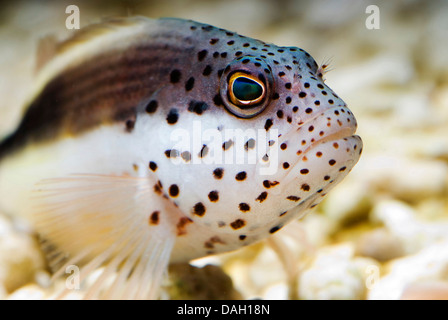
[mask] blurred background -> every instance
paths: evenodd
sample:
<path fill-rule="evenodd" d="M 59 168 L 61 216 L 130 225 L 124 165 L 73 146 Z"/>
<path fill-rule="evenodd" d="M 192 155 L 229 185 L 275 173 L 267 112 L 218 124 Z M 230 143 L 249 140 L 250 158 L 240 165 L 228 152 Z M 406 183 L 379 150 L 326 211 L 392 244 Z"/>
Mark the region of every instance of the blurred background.
<path fill-rule="evenodd" d="M 73 5 L 80 7 L 80 28 L 106 17 L 140 15 L 151 17 L 178 17 L 196 20 L 279 45 L 297 46 L 306 50 L 321 64 L 330 61 L 331 71 L 326 74 L 326 83 L 345 101 L 356 116 L 365 147 L 360 161 L 350 175 L 329 194 L 321 205 L 299 222 L 293 222 L 268 240 L 232 253 L 194 261 L 194 266 L 172 266 L 171 285 L 166 289 L 165 298 L 218 299 L 226 298 L 301 299 L 448 299 L 448 1 L 403 0 L 399 1 L 348 0 L 236 0 L 94 1 L 59 1 L 17 1 L 1 2 L 0 9 L 0 137 L 13 130 L 19 119 L 35 74 L 36 52 L 38 40 L 50 34 L 62 39 L 74 32 L 65 28 L 66 6 Z M 51 294 L 45 263 L 32 232 L 16 224 L 0 212 L 0 299 L 26 298 L 39 299 Z M 366 23 L 373 12 L 365 13 L 370 4 L 379 8 L 379 29 L 368 29 Z"/>

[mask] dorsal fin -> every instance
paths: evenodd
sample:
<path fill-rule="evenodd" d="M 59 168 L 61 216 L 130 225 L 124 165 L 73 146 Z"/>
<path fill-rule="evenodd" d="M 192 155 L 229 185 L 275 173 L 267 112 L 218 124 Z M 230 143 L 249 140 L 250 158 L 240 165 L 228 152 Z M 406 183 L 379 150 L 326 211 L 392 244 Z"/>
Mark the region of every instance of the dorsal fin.
<path fill-rule="evenodd" d="M 70 37 L 60 43 L 57 47 L 57 54 L 61 54 L 77 46 L 109 33 L 116 31 L 121 28 L 125 27 L 129 27 L 137 25 L 150 21 L 150 19 L 140 16 L 133 17 L 124 17 L 104 18 L 101 22 L 92 24 L 82 28 L 75 33 Z"/>
<path fill-rule="evenodd" d="M 110 18 L 101 22 L 87 26 L 73 33 L 71 37 L 58 43 L 53 35 L 43 38 L 39 44 L 37 64 L 36 66 L 39 71 L 34 84 L 26 103 L 28 104 L 35 99 L 46 85 L 56 76 L 68 68 L 77 66 L 88 59 L 103 51 L 124 48 L 141 39 L 140 36 L 144 35 L 147 30 L 151 30 L 153 25 L 157 24 L 156 20 L 138 16 L 134 17 Z"/>
<path fill-rule="evenodd" d="M 40 71 L 56 54 L 58 43 L 56 36 L 51 34 L 41 38 L 38 42 L 36 55 L 35 72 L 36 73 Z"/>
<path fill-rule="evenodd" d="M 68 38 L 62 41 L 58 41 L 57 37 L 53 34 L 50 34 L 43 37 L 38 41 L 36 59 L 35 72 L 39 72 L 45 65 L 55 57 L 77 46 L 85 43 L 98 37 L 117 30 L 121 27 L 131 26 L 149 20 L 146 18 L 137 16 L 137 17 L 110 18 L 104 19 L 100 22 L 89 25 L 75 32 Z"/>

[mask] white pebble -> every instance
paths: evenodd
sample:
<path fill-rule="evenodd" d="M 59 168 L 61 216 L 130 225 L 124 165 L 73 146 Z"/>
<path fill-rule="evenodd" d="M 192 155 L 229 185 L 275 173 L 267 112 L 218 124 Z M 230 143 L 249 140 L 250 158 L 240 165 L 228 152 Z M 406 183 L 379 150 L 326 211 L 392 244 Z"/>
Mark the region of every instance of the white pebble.
<path fill-rule="evenodd" d="M 303 299 L 315 300 L 342 299 L 363 299 L 366 290 L 366 286 L 364 270 L 364 259 L 353 258 L 353 247 L 350 245 L 339 245 L 321 249 L 312 265 L 299 276 L 299 297 Z"/>
<path fill-rule="evenodd" d="M 435 243 L 425 248 L 416 254 L 410 256 L 395 260 L 389 264 L 388 269 L 390 270 L 386 275 L 382 276 L 369 292 L 368 299 L 399 299 L 407 286 L 420 281 L 438 280 L 442 280 L 446 279 L 446 270 L 448 270 L 448 240 Z"/>
<path fill-rule="evenodd" d="M 448 219 L 442 219 L 432 222 L 424 221 L 417 218 L 415 210 L 410 206 L 402 202 L 394 200 L 385 200 L 379 202 L 372 211 L 372 218 L 384 224 L 391 234 L 399 239 L 403 246 L 405 253 L 410 254 L 415 253 L 421 249 L 438 241 L 448 241 Z"/>

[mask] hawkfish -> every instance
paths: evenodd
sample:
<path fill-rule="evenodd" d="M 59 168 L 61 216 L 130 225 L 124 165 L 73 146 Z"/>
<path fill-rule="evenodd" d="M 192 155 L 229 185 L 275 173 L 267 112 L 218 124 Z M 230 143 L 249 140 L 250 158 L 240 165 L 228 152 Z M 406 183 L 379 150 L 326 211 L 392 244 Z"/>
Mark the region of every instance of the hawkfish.
<path fill-rule="evenodd" d="M 267 238 L 291 221 L 301 218 L 350 172 L 362 153 L 362 140 L 356 135 L 357 121 L 345 102 L 324 83 L 325 65 L 319 66 L 307 52 L 297 47 L 278 46 L 206 24 L 174 18 L 150 19 L 143 16 L 111 19 L 84 28 L 54 48 L 54 56 L 43 65 L 38 75 L 23 117 L 16 130 L 0 143 L 0 209 L 26 219 L 41 237 L 51 266 L 57 267 L 54 278 L 63 275 L 69 266 L 78 266 L 81 284 L 95 271 L 99 273 L 86 289 L 85 298 L 139 299 L 156 297 L 169 264 L 234 250 Z"/>

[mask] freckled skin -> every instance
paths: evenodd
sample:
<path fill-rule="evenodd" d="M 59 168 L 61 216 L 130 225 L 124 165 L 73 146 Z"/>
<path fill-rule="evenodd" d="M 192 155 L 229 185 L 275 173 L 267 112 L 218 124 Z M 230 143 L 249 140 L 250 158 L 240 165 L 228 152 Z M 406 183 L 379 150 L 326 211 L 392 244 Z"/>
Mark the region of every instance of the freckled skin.
<path fill-rule="evenodd" d="M 145 211 L 144 227 L 150 232 L 161 229 L 175 233 L 176 241 L 170 258 L 172 262 L 184 261 L 210 254 L 233 250 L 270 236 L 293 219 L 300 218 L 349 173 L 358 160 L 362 150 L 362 140 L 355 135 L 356 120 L 344 102 L 322 80 L 322 70 L 308 53 L 296 47 L 280 47 L 211 26 L 179 19 L 141 20 L 136 22 L 139 32 L 112 42 L 117 45 L 127 42 L 124 48 L 99 48 L 97 53 L 82 61 L 81 66 L 71 66 L 54 75 L 32 102 L 17 131 L 0 145 L 0 160 L 16 155 L 29 146 L 49 146 L 69 137 L 73 154 L 83 160 L 104 151 L 106 155 L 90 162 L 75 161 L 69 169 L 64 167 L 66 161 L 61 160 L 50 167 L 50 173 L 62 176 L 74 173 L 96 173 L 145 178 L 148 183 L 153 205 Z M 230 80 L 237 74 L 245 75 L 256 92 L 264 92 L 260 101 L 250 107 L 236 104 Z M 101 144 L 87 149 L 75 143 L 97 131 Z M 212 139 L 204 135 L 211 130 L 222 135 L 217 147 L 222 154 L 219 162 L 208 161 L 218 154 Z M 254 158 L 256 163 L 237 163 L 235 154 Z M 276 171 L 269 175 L 260 173 L 260 166 L 275 166 Z M 108 132 L 101 136 L 103 128 L 117 128 L 113 135 Z M 269 135 L 266 140 L 260 140 L 259 132 Z"/>
<path fill-rule="evenodd" d="M 180 189 L 175 204 L 192 221 L 178 239 L 173 254 L 173 260 L 186 260 L 204 255 L 231 250 L 264 238 L 277 231 L 291 220 L 302 216 L 307 209 L 321 201 L 322 197 L 347 174 L 357 161 L 363 144 L 358 137 L 352 137 L 356 127 L 356 120 L 345 104 L 323 81 L 321 71 L 311 56 L 301 49 L 294 47 L 281 47 L 240 36 L 234 33 L 198 23 L 175 20 L 164 20 L 168 27 L 178 30 L 179 36 L 192 41 L 191 47 L 185 55 L 172 65 L 163 88 L 150 98 L 160 106 L 156 112 L 141 112 L 137 114 L 138 134 L 151 134 L 152 128 L 157 127 L 165 137 L 170 137 L 176 129 L 186 130 L 193 138 L 194 123 L 199 124 L 201 132 L 211 129 L 253 129 L 268 132 L 275 129 L 280 136 L 278 143 L 270 147 L 279 150 L 278 169 L 274 175 L 266 176 L 260 175 L 256 165 L 229 163 L 194 164 L 196 160 L 211 158 L 213 146 L 207 146 L 207 141 L 199 141 L 193 146 L 166 139 L 147 142 L 152 145 L 145 160 L 157 162 L 157 175 L 164 185 L 176 184 Z M 264 80 L 266 96 L 257 114 L 250 117 L 238 116 L 238 107 L 229 102 L 228 89 L 228 80 L 232 73 L 240 71 Z M 221 148 L 223 154 L 239 152 L 257 151 L 258 136 L 244 137 L 244 146 L 237 146 L 238 135 L 223 137 Z M 174 150 L 179 154 L 186 152 L 192 156 L 187 161 L 178 157 L 166 157 L 165 150 Z M 175 124 L 167 120 L 173 107 L 179 112 Z M 211 246 L 209 239 L 218 235 L 222 241 Z M 338 141 L 342 148 L 336 149 L 326 139 Z M 257 162 L 263 162 L 262 155 L 257 155 Z M 266 189 L 265 180 L 272 182 Z M 212 192 L 219 194 L 219 198 L 214 197 Z M 342 166 L 349 169 L 339 171 Z M 173 165 L 173 159 L 180 159 Z M 329 181 L 323 178 L 331 175 Z"/>

